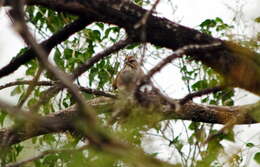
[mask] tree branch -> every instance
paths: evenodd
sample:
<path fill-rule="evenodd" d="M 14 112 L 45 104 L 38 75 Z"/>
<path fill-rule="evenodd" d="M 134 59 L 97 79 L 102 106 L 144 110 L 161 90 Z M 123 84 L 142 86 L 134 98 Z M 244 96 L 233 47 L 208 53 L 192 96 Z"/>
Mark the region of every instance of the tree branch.
<path fill-rule="evenodd" d="M 177 50 L 171 55 L 167 57 L 161 61 L 155 66 L 150 70 L 148 72 L 143 78 L 141 78 L 140 82 L 137 86 L 137 90 L 139 90 L 141 86 L 145 84 L 150 81 L 151 77 L 156 73 L 159 72 L 159 71 L 173 60 L 184 55 L 185 54 L 198 51 L 205 51 L 215 49 L 221 45 L 221 43 L 217 42 L 219 43 L 215 43 L 203 45 L 195 45 L 197 44 L 192 45 L 188 45 L 181 48 Z"/>
<path fill-rule="evenodd" d="M 33 81 L 31 80 L 25 80 L 21 81 L 23 80 L 19 80 L 17 81 L 11 82 L 4 85 L 2 85 L 0 86 L 0 90 L 10 87 L 14 86 L 23 85 L 29 85 L 33 83 Z M 50 81 L 39 81 L 34 84 L 37 86 L 52 86 L 54 83 Z"/>
<path fill-rule="evenodd" d="M 10 87 L 14 86 L 23 85 L 29 85 L 34 84 L 36 86 L 51 86 L 55 85 L 55 82 L 49 81 L 41 81 L 35 82 L 31 80 L 20 80 L 12 82 L 11 82 L 4 85 L 0 86 L 0 90 Z M 95 95 L 100 96 L 108 97 L 112 98 L 116 98 L 116 95 L 102 91 L 94 89 L 84 87 L 80 86 L 79 89 L 81 91 L 86 93 Z"/>
<path fill-rule="evenodd" d="M 94 89 L 82 87 L 83 86 L 79 87 L 79 90 L 86 93 L 95 95 L 100 96 L 109 97 L 115 99 L 117 98 L 117 96 L 113 94 L 109 93 Z"/>
<path fill-rule="evenodd" d="M 183 105 L 177 114 L 174 109 L 163 107 L 163 105 L 159 108 L 157 107 L 153 109 L 153 112 L 160 113 L 162 114 L 162 120 L 180 119 L 185 120 L 190 120 L 198 122 L 213 123 L 224 124 L 226 123 L 238 114 L 245 111 L 246 113 L 244 119 L 239 120 L 236 124 L 251 124 L 258 123 L 260 120 L 255 120 L 253 115 L 255 111 L 259 113 L 260 108 L 260 104 L 259 102 L 255 104 L 239 106 L 228 107 L 224 106 L 208 105 L 197 104 L 192 102 L 188 102 Z M 73 122 L 78 115 L 77 108 L 74 106 L 68 108 L 52 114 L 38 118 L 37 121 L 38 126 L 35 126 L 32 131 L 32 127 L 26 130 L 30 130 L 30 133 L 25 133 L 25 128 L 29 126 L 20 127 L 16 132 L 12 128 L 0 130 L 0 141 L 2 141 L 4 134 L 8 131 L 13 132 L 14 140 L 9 144 L 15 144 L 25 140 L 33 137 L 51 133 L 58 133 L 68 131 L 74 132 L 75 130 Z M 109 98 L 101 100 L 103 101 L 99 104 L 93 101 L 93 105 L 91 100 L 86 102 L 94 108 L 103 108 L 99 113 L 105 113 L 112 112 L 111 107 L 115 101 Z M 129 106 L 134 105 L 129 103 Z M 6 108 L 6 106 L 0 106 L 2 107 Z M 149 117 L 149 113 L 147 116 Z"/>
<path fill-rule="evenodd" d="M 94 20 L 90 17 L 80 17 L 80 18 L 71 23 L 67 25 L 61 30 L 54 34 L 48 39 L 44 41 L 39 44 L 44 49 L 47 54 L 49 54 L 52 49 L 57 45 L 69 38 L 70 36 L 86 27 L 87 25 L 92 23 L 93 21 Z M 11 60 L 11 62 L 1 69 L 0 70 L 0 78 L 1 78 L 10 74 L 17 70 L 20 66 L 28 62 L 34 58 L 36 57 L 36 55 L 32 48 L 29 48 L 26 52 L 21 55 L 17 56 Z"/>
<path fill-rule="evenodd" d="M 194 99 L 193 98 L 202 96 L 208 94 L 217 92 L 224 89 L 224 86 L 216 86 L 218 87 L 208 88 L 204 89 L 193 93 L 191 93 L 187 95 L 182 99 L 180 100 L 180 104 L 182 105 L 189 101 L 190 100 Z"/>

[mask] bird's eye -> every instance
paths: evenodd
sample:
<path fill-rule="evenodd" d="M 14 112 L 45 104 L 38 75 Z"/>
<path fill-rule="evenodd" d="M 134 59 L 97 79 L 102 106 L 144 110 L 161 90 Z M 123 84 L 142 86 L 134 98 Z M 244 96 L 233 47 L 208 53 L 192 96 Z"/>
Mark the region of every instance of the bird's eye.
<path fill-rule="evenodd" d="M 131 63 L 135 62 L 135 60 L 129 60 L 130 64 Z"/>

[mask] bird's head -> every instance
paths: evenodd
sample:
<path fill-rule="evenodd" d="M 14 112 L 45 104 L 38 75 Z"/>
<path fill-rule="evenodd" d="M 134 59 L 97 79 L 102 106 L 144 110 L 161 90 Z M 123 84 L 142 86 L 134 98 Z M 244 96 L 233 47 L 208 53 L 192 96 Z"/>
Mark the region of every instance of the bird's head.
<path fill-rule="evenodd" d="M 136 69 L 138 67 L 138 63 L 135 57 L 133 56 L 126 56 L 125 61 L 124 59 L 124 63 L 126 66 L 130 66 L 132 68 Z"/>

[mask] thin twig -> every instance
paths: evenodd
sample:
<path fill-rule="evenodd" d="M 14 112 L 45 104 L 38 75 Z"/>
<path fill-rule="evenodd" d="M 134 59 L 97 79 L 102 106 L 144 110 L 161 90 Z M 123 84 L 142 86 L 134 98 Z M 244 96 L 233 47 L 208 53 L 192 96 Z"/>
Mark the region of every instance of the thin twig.
<path fill-rule="evenodd" d="M 152 12 L 153 12 L 160 1 L 161 0 L 156 0 L 156 2 L 155 2 L 150 10 L 148 10 L 139 22 L 135 24 L 134 28 L 137 29 L 141 27 L 142 26 L 146 25 L 146 23 L 148 19 Z"/>
<path fill-rule="evenodd" d="M 33 83 L 34 82 L 31 80 L 19 80 L 17 81 L 11 82 L 4 85 L 2 85 L 0 86 L 0 90 L 10 87 L 14 86 L 23 85 L 29 85 Z M 54 83 L 50 81 L 39 81 L 34 83 L 36 86 L 52 86 Z"/>
<path fill-rule="evenodd" d="M 113 94 L 109 93 L 108 93 L 101 91 L 95 89 L 87 88 L 81 86 L 80 88 L 79 86 L 79 90 L 86 93 L 95 95 L 100 96 L 108 97 L 113 98 L 117 98 L 117 96 Z"/>
<path fill-rule="evenodd" d="M 154 74 L 158 72 L 164 67 L 168 64 L 175 59 L 180 57 L 190 52 L 196 51 L 198 50 L 202 50 L 206 51 L 211 49 L 215 49 L 217 47 L 221 46 L 221 44 L 220 42 L 216 42 L 216 43 L 201 45 L 196 44 L 192 45 L 188 45 L 181 48 L 177 50 L 171 55 L 167 57 L 160 62 L 147 73 L 140 81 L 137 87 L 137 91 L 138 90 L 145 84 L 148 83 L 150 79 Z"/>
<path fill-rule="evenodd" d="M 183 98 L 180 100 L 180 104 L 183 105 L 190 100 L 194 99 L 193 98 L 202 96 L 207 94 L 214 93 L 215 93 L 224 89 L 224 86 L 217 86 L 212 88 L 208 88 L 192 93 L 191 93 L 187 95 Z"/>
<path fill-rule="evenodd" d="M 91 94 L 98 96 L 110 97 L 111 98 L 116 98 L 117 96 L 113 94 L 98 90 L 84 87 L 80 85 L 79 90 L 86 93 Z M 0 90 L 10 87 L 20 85 L 30 85 L 34 82 L 31 80 L 18 80 L 20 81 L 11 82 L 4 85 L 0 86 Z M 49 81 L 37 81 L 39 82 L 35 82 L 33 83 L 37 86 L 52 86 L 56 83 L 55 82 Z"/>
<path fill-rule="evenodd" d="M 164 67 L 168 64 L 175 59 L 180 57 L 186 54 L 200 50 L 206 51 L 211 49 L 215 49 L 217 47 L 221 45 L 222 44 L 218 42 L 216 43 L 201 45 L 193 44 L 195 45 L 188 45 L 181 48 L 177 50 L 171 55 L 167 57 L 160 62 L 149 71 L 148 72 L 145 76 L 143 76 L 137 84 L 134 94 L 137 100 L 141 101 L 140 96 L 140 88 L 144 85 L 149 83 L 153 75 L 158 72 Z M 160 92 L 160 90 L 159 90 L 153 86 L 153 91 L 158 95 L 167 103 L 174 107 L 176 112 L 178 112 L 180 108 L 180 105 L 178 101 L 172 99 Z"/>
<path fill-rule="evenodd" d="M 144 14 L 144 15 L 139 22 L 134 25 L 134 28 L 137 29 L 141 27 L 142 27 L 141 34 L 141 41 L 145 42 L 146 40 L 146 24 L 149 17 L 155 9 L 158 4 L 161 1 L 159 0 L 155 0 L 157 1 L 153 4 L 151 9 Z M 141 56 L 140 63 L 141 67 L 143 65 L 145 54 L 146 46 L 146 42 L 143 47 L 143 52 Z"/>
<path fill-rule="evenodd" d="M 158 4 L 161 1 L 159 0 L 155 0 L 157 1 L 153 4 L 151 9 L 144 14 L 144 15 L 139 22 L 134 25 L 134 28 L 137 29 L 141 27 L 142 27 L 141 30 L 141 35 L 140 33 L 141 38 L 141 42 L 145 42 L 146 40 L 146 24 L 149 17 L 155 9 Z M 141 67 L 143 65 L 145 54 L 146 46 L 146 42 L 143 47 L 143 52 L 141 56 L 140 63 Z"/>

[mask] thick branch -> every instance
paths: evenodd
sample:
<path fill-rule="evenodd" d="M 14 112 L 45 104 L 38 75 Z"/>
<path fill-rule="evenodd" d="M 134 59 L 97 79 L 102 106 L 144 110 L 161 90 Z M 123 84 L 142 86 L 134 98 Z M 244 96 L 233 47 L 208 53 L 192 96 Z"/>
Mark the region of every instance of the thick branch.
<path fill-rule="evenodd" d="M 251 124 L 259 122 L 260 120 L 254 119 L 256 111 L 259 113 L 260 106 L 259 102 L 255 104 L 241 106 L 227 107 L 223 106 L 207 105 L 197 104 L 192 102 L 188 102 L 180 108 L 177 114 L 173 109 L 168 109 L 167 111 L 162 107 L 154 109 L 154 112 L 158 113 L 159 112 L 163 115 L 162 120 L 177 119 L 187 120 L 191 120 L 199 122 L 214 123 L 223 124 L 227 123 L 231 118 L 236 117 L 236 115 L 242 112 L 247 112 L 243 120 L 239 120 L 236 124 Z M 16 130 L 12 129 L 4 129 L 0 130 L 0 141 L 2 141 L 4 134 L 8 131 L 12 133 L 13 139 L 11 144 L 15 144 L 30 138 L 37 136 L 50 133 L 57 133 L 67 131 L 75 131 L 73 123 L 78 116 L 76 107 L 74 106 L 68 108 L 57 113 L 51 114 L 37 119 L 37 126 L 34 126 L 34 128 L 25 129 L 26 125 L 24 128 L 20 128 Z M 115 101 L 109 98 L 101 98 L 98 100 L 89 101 L 88 104 L 100 111 L 97 112 L 101 113 L 112 112 L 111 107 Z M 30 133 L 27 133 L 29 129 Z"/>
<path fill-rule="evenodd" d="M 37 125 L 32 128 L 31 128 L 27 126 L 28 129 L 26 129 L 26 126 L 22 128 L 16 129 L 12 128 L 8 129 L 4 129 L 0 130 L 0 140 L 1 142 L 4 138 L 5 134 L 7 134 L 7 132 L 10 132 L 13 140 L 8 144 L 14 144 L 31 138 L 37 136 L 50 133 L 57 133 L 62 132 L 69 131 L 73 130 L 73 124 L 72 126 L 73 121 L 77 115 L 76 114 L 75 109 L 70 109 L 59 112 L 53 115 L 48 115 L 48 116 L 37 119 Z"/>

